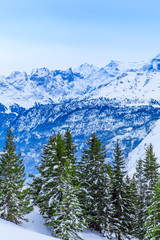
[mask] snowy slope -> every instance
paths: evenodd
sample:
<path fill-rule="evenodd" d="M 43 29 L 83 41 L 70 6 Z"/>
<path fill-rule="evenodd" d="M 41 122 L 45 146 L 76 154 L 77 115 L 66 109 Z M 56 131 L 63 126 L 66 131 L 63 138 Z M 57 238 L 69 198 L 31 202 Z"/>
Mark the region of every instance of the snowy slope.
<path fill-rule="evenodd" d="M 145 72 L 141 70 L 142 71 L 131 72 L 133 71 L 123 73 L 123 74 L 113 79 L 107 83 L 103 85 L 99 86 L 100 87 L 93 92 L 92 92 L 90 96 L 92 98 L 105 97 L 111 99 L 115 98 L 122 102 L 123 103 L 129 103 L 134 105 L 147 104 L 153 99 L 160 101 L 160 93 L 159 95 L 160 87 L 160 72 L 148 71 Z"/>
<path fill-rule="evenodd" d="M 150 143 L 153 145 L 153 150 L 157 158 L 157 161 L 160 165 L 160 120 L 158 120 L 154 125 L 154 127 L 151 132 L 147 135 L 141 143 L 129 154 L 127 164 L 127 170 L 130 176 L 135 172 L 135 169 L 137 161 L 141 158 L 142 159 L 144 159 L 145 155 L 145 151 L 147 147 L 148 147 Z"/>
<path fill-rule="evenodd" d="M 58 238 L 56 238 L 52 237 L 49 231 L 44 225 L 44 221 L 42 217 L 39 213 L 38 208 L 35 208 L 35 210 L 27 216 L 29 222 L 23 222 L 22 226 L 18 226 L 10 222 L 0 219 L 0 239 L 3 240 L 58 240 Z M 79 234 L 85 240 L 107 240 L 107 238 L 104 238 L 102 235 L 95 232 L 87 231 L 84 232 Z M 113 238 L 112 240 L 117 240 Z"/>
<path fill-rule="evenodd" d="M 52 236 L 49 230 L 44 224 L 45 222 L 42 216 L 39 212 L 39 208 L 38 207 L 34 207 L 34 210 L 25 217 L 29 220 L 28 222 L 24 221 L 23 220 L 22 227 L 25 229 L 30 231 L 39 233 L 44 235 L 51 236 Z"/>
<path fill-rule="evenodd" d="M 0 220 L 0 236 L 1 240 L 34 240 L 55 240 L 58 238 L 55 238 L 41 234 L 34 232 L 26 230 L 23 228 L 15 225 L 15 224 L 5 221 L 1 219 Z"/>
<path fill-rule="evenodd" d="M 27 230 L 12 223 L 0 219 L 0 239 L 3 240 L 58 240 L 58 238 L 56 238 L 35 232 Z M 103 237 L 99 234 L 92 232 L 88 231 L 84 233 L 82 233 L 80 234 L 81 238 L 82 236 L 84 240 L 106 240 L 109 238 L 105 238 Z M 113 238 L 112 240 L 114 240 Z"/>

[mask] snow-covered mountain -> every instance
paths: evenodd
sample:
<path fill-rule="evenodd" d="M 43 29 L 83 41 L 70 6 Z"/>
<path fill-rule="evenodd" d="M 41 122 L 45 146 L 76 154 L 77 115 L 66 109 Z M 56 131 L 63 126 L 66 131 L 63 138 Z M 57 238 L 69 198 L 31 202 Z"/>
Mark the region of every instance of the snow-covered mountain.
<path fill-rule="evenodd" d="M 112 61 L 101 68 L 86 63 L 73 70 L 71 68 L 65 71 L 59 70 L 50 71 L 46 68 L 34 69 L 31 74 L 16 72 L 7 77 L 0 76 L 0 118 L 1 122 L 0 129 L 0 152 L 4 144 L 6 131 L 10 126 L 13 129 L 18 150 L 22 152 L 27 168 L 27 172 L 34 172 L 34 165 L 39 161 L 43 146 L 48 140 L 51 133 L 60 131 L 64 132 L 66 128 L 70 128 L 73 134 L 74 139 L 78 147 L 77 157 L 81 156 L 81 151 L 92 132 L 96 132 L 106 146 L 108 153 L 107 160 L 112 161 L 112 153 L 116 142 L 118 138 L 127 158 L 128 153 L 135 149 L 152 130 L 160 118 L 160 54 L 147 63 L 130 63 L 126 64 L 116 61 Z"/>

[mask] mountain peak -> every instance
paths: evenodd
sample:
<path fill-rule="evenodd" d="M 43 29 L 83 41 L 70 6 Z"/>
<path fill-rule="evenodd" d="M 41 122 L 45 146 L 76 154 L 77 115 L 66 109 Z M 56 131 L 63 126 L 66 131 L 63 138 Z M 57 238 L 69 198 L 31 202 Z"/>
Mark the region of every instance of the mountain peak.
<path fill-rule="evenodd" d="M 39 77 L 39 78 L 48 76 L 50 73 L 49 69 L 45 67 L 41 68 L 36 68 L 32 69 L 31 76 L 38 77 Z"/>
<path fill-rule="evenodd" d="M 84 77 L 86 78 L 87 77 L 92 74 L 93 74 L 99 70 L 99 69 L 98 67 L 93 65 L 94 64 L 91 64 L 85 63 L 81 65 L 77 68 L 72 71 L 75 73 L 79 73 Z"/>
<path fill-rule="evenodd" d="M 159 59 L 160 59 L 160 54 L 159 54 L 154 58 Z"/>
<path fill-rule="evenodd" d="M 85 64 L 81 64 L 79 68 L 82 68 L 80 69 L 85 68 L 92 68 L 93 64 L 83 63 Z"/>
<path fill-rule="evenodd" d="M 13 82 L 13 81 L 17 81 L 18 83 L 18 81 L 23 79 L 26 80 L 28 79 L 27 73 L 25 72 L 23 72 L 15 71 L 11 73 L 10 76 L 7 77 L 7 79 L 8 79 Z"/>
<path fill-rule="evenodd" d="M 118 62 L 111 60 L 109 64 L 105 66 L 107 67 L 114 68 L 118 68 L 119 66 Z"/>
<path fill-rule="evenodd" d="M 66 73 L 71 74 L 73 73 L 72 68 L 70 68 L 66 70 Z"/>
<path fill-rule="evenodd" d="M 156 70 L 158 70 L 159 72 L 160 68 L 160 55 L 159 53 L 156 57 L 151 60 L 151 69 Z"/>

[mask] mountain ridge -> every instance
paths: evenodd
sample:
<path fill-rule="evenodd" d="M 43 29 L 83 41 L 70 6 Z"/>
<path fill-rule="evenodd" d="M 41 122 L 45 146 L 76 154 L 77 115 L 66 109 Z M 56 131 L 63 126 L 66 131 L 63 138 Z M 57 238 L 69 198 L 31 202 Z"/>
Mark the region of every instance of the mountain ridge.
<path fill-rule="evenodd" d="M 100 68 L 86 63 L 82 65 L 76 69 L 72 70 L 70 67 L 67 71 L 57 70 L 50 70 L 46 68 L 39 68 L 33 69 L 30 75 L 25 72 L 20 72 L 16 71 L 11 73 L 8 77 L 0 76 L 0 82 L 1 88 L 0 97 L 1 95 L 0 102 L 8 108 L 13 104 L 17 104 L 22 107 L 28 108 L 33 106 L 36 101 L 42 104 L 48 103 L 51 101 L 56 103 L 75 98 L 80 97 L 97 89 L 100 85 L 105 84 L 109 81 L 113 80 L 117 75 L 122 75 L 123 71 L 120 66 L 120 62 L 112 61 L 104 67 Z M 9 100 L 3 100 L 5 95 Z M 33 99 L 32 101 L 27 101 L 26 98 Z M 17 94 L 21 97 L 16 98 Z M 8 101 L 11 99 L 13 101 Z"/>

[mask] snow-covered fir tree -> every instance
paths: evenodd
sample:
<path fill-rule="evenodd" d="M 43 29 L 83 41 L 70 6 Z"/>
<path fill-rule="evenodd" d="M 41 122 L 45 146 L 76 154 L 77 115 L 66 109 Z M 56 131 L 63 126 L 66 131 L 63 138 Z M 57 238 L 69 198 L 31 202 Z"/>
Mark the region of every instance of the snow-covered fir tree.
<path fill-rule="evenodd" d="M 146 221 L 145 225 L 147 229 L 147 231 L 144 240 L 159 240 L 160 238 L 160 181 L 158 181 L 157 185 L 155 187 L 155 191 L 153 193 L 153 197 L 151 201 L 151 205 L 152 206 L 148 207 L 148 217 Z"/>
<path fill-rule="evenodd" d="M 39 198 L 38 198 L 40 190 L 41 190 L 42 180 L 38 175 L 29 174 L 29 177 L 32 178 L 32 181 L 33 182 L 29 183 L 30 189 L 29 194 L 30 192 L 30 195 L 34 204 L 34 205 L 38 205 Z"/>
<path fill-rule="evenodd" d="M 60 238 L 67 240 L 78 240 L 82 239 L 77 232 L 82 231 L 86 228 L 86 223 L 84 217 L 83 218 L 83 213 L 80 207 L 79 202 L 77 195 L 77 191 L 76 187 L 72 185 L 70 179 L 71 181 L 70 176 L 67 177 L 65 176 L 62 183 L 62 197 L 61 201 L 58 201 L 56 207 L 55 213 L 48 221 L 48 226 L 50 226 L 54 236 Z M 52 205 L 53 200 L 50 204 Z"/>
<path fill-rule="evenodd" d="M 53 190 L 53 194 L 55 191 L 56 185 L 52 183 L 52 179 L 56 173 L 57 172 L 52 173 L 54 168 L 55 171 L 56 169 L 56 162 L 54 161 L 53 160 L 55 156 L 56 138 L 56 136 L 52 135 L 54 136 L 51 136 L 49 141 L 44 147 L 40 165 L 36 167 L 39 171 L 39 176 L 38 176 L 40 184 L 39 186 L 38 193 L 38 197 L 37 201 L 41 211 L 42 215 L 46 216 L 46 218 L 49 217 L 49 212 L 52 216 L 52 211 L 49 206 L 48 201 L 52 196 L 52 188 Z M 36 182 L 37 184 L 37 179 L 35 178 L 32 186 L 35 190 L 35 193 L 37 188 Z M 47 218 L 46 221 L 47 223 Z"/>
<path fill-rule="evenodd" d="M 137 221 L 136 217 L 137 201 L 137 191 L 134 178 L 131 180 L 127 175 L 125 179 L 124 180 L 124 186 L 123 199 L 124 211 L 122 217 L 122 222 L 124 225 L 124 235 L 129 236 L 135 236 L 136 234 Z"/>
<path fill-rule="evenodd" d="M 40 210 L 44 217 L 46 221 L 46 225 L 50 226 L 51 229 L 54 236 L 67 240 L 81 239 L 77 232 L 82 231 L 85 226 L 85 223 L 83 218 L 82 213 L 77 196 L 77 190 L 76 186 L 72 184 L 74 169 L 75 160 L 73 155 L 74 151 L 72 151 L 68 155 L 69 147 L 65 143 L 70 141 L 68 139 L 69 133 L 68 131 L 65 136 L 65 140 L 59 132 L 57 136 L 53 135 L 45 147 L 43 151 L 41 163 L 38 167 L 39 173 L 39 178 L 42 182 L 41 187 L 38 198 L 38 203 Z M 74 143 L 70 143 L 70 147 L 74 149 L 73 144 Z M 72 138 L 69 139 L 72 140 Z"/>
<path fill-rule="evenodd" d="M 66 157 L 67 159 L 66 164 L 68 164 L 67 169 L 68 169 L 67 171 L 67 175 L 69 174 L 71 178 L 72 185 L 74 185 L 78 187 L 79 183 L 78 172 L 78 165 L 76 161 L 75 153 L 77 152 L 76 147 L 76 146 L 73 141 L 71 131 L 68 129 L 67 129 L 64 135 L 64 139 L 66 150 Z"/>
<path fill-rule="evenodd" d="M 143 165 L 143 160 L 141 159 L 139 159 L 137 163 L 135 177 L 136 184 L 137 190 L 137 200 L 136 217 L 137 222 L 136 233 L 136 237 L 141 240 L 143 240 L 145 235 L 146 229 L 144 225 L 146 219 L 148 214 L 147 212 L 146 199 L 147 196 L 146 195 L 147 184 L 144 176 Z"/>
<path fill-rule="evenodd" d="M 137 212 L 139 202 L 138 204 L 138 191 L 136 182 L 135 175 L 133 175 L 131 180 L 130 181 L 131 200 L 134 207 L 134 219 L 132 223 L 132 228 L 131 235 L 137 237 L 138 239 L 137 234 L 137 233 L 139 229 L 137 222 L 138 222 Z"/>
<path fill-rule="evenodd" d="M 159 174 L 158 170 L 159 166 L 157 163 L 157 159 L 153 151 L 153 147 L 151 143 L 147 148 L 146 151 L 144 160 L 140 159 L 139 159 L 137 163 L 135 176 L 138 194 L 138 198 L 136 215 L 137 219 L 137 231 L 136 237 L 141 240 L 144 239 L 144 236 L 146 232 L 146 228 L 144 224 L 148 215 L 147 207 L 151 206 L 151 201 L 156 184 L 158 180 Z"/>
<path fill-rule="evenodd" d="M 112 200 L 112 211 L 111 228 L 111 232 L 115 234 L 118 239 L 118 240 L 122 240 L 124 236 L 128 236 L 132 218 L 132 214 L 130 218 L 129 213 L 130 209 L 126 207 L 128 206 L 126 205 L 131 206 L 131 204 L 130 200 L 127 195 L 126 190 L 127 186 L 126 188 L 124 181 L 124 177 L 126 173 L 125 168 L 125 160 L 123 159 L 123 155 L 119 145 L 118 140 L 114 151 L 114 159 L 112 169 L 112 184 L 111 188 Z"/>
<path fill-rule="evenodd" d="M 149 206 L 150 206 L 150 203 L 153 196 L 153 192 L 156 184 L 158 180 L 159 175 L 158 168 L 160 167 L 157 163 L 157 157 L 156 159 L 155 155 L 153 151 L 153 147 L 151 143 L 147 148 L 146 151 L 144 160 L 143 165 L 143 169 L 145 181 L 147 184 L 146 194 L 147 196 L 146 201 L 146 205 Z"/>
<path fill-rule="evenodd" d="M 87 143 L 88 148 L 83 150 L 83 153 L 80 165 L 81 173 L 81 178 L 82 190 L 83 194 L 81 196 L 81 204 L 85 214 L 87 218 L 88 225 L 90 229 L 93 229 L 105 234 L 109 228 L 110 206 L 110 197 L 109 193 L 110 181 L 107 171 L 107 165 L 105 164 L 106 152 L 105 146 L 103 146 L 100 140 L 96 136 L 94 132 L 90 138 Z"/>
<path fill-rule="evenodd" d="M 29 189 L 24 187 L 25 177 L 25 169 L 21 155 L 16 153 L 16 146 L 14 142 L 14 137 L 12 133 L 11 129 L 10 129 L 7 134 L 6 139 L 6 143 L 0 158 L 0 192 L 1 190 L 0 199 L 0 215 L 2 218 L 20 225 L 22 219 L 23 220 L 27 220 L 24 215 L 32 211 L 33 207 L 30 203 L 30 198 L 28 193 Z"/>

